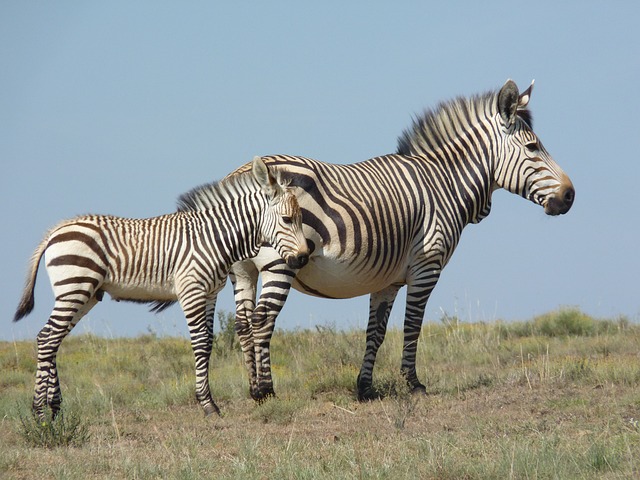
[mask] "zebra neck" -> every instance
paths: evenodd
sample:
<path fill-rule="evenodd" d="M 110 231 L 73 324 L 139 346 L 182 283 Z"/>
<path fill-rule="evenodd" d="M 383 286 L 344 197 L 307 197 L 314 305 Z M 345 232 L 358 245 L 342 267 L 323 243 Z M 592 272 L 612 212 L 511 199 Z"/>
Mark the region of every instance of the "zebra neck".
<path fill-rule="evenodd" d="M 263 196 L 252 193 L 244 196 L 229 199 L 211 206 L 203 211 L 187 212 L 202 218 L 206 236 L 214 239 L 219 251 L 232 263 L 257 255 L 262 241 L 262 224 L 264 212 L 267 206 L 267 201 Z"/>
<path fill-rule="evenodd" d="M 438 196 L 442 197 L 443 205 L 447 205 L 454 210 L 460 229 L 470 223 L 478 223 L 490 213 L 491 205 L 491 196 L 493 189 L 493 182 L 489 159 L 479 158 L 472 153 L 454 160 L 443 161 L 444 153 L 441 152 L 435 155 L 429 154 L 425 155 L 429 178 L 434 182 L 433 186 Z"/>

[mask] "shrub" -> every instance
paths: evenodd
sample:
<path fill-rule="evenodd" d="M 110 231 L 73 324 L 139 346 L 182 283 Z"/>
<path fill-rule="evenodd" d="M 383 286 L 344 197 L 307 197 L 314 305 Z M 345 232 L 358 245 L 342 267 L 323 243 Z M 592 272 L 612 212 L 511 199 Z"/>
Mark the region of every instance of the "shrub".
<path fill-rule="evenodd" d="M 414 413 L 417 403 L 417 397 L 413 395 L 412 391 L 406 380 L 405 376 L 399 373 L 387 373 L 382 375 L 380 380 L 375 383 L 378 391 L 383 398 L 391 398 L 394 409 L 391 413 L 387 414 L 389 421 L 393 423 L 394 427 L 399 430 L 404 429 L 407 419 Z"/>
<path fill-rule="evenodd" d="M 74 412 L 61 410 L 57 417 L 53 420 L 49 417 L 43 421 L 32 413 L 19 412 L 20 425 L 18 432 L 28 446 L 50 448 L 72 446 L 78 447 L 83 445 L 88 442 L 90 436 L 87 425 Z"/>
<path fill-rule="evenodd" d="M 307 403 L 303 400 L 295 398 L 291 399 L 269 398 L 255 407 L 252 417 L 266 423 L 272 423 L 282 425 L 290 424 L 295 421 L 296 415 L 303 411 Z"/>
<path fill-rule="evenodd" d="M 605 319 L 595 319 L 575 308 L 565 308 L 540 315 L 531 320 L 526 321 L 508 322 L 498 321 L 492 326 L 499 339 L 531 337 L 539 335 L 550 337 L 607 335 L 634 328 L 629 319 L 623 316 L 613 320 Z"/>
<path fill-rule="evenodd" d="M 221 310 L 217 314 L 218 319 L 220 326 L 220 332 L 214 335 L 213 352 L 217 357 L 226 357 L 231 353 L 240 349 L 239 341 L 236 335 L 235 326 L 235 313 Z"/>
<path fill-rule="evenodd" d="M 597 331 L 595 319 L 583 313 L 577 309 L 562 309 L 555 312 L 551 312 L 537 317 L 533 319 L 533 326 L 535 331 L 542 335 L 550 337 L 563 336 L 588 336 L 593 335 Z"/>

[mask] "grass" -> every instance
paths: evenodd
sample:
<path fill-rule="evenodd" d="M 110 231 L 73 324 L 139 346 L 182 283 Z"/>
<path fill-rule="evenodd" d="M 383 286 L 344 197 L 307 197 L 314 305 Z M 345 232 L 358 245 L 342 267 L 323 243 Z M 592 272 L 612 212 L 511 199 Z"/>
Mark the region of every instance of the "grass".
<path fill-rule="evenodd" d="M 430 394 L 425 397 L 411 397 L 398 374 L 402 341 L 402 332 L 392 329 L 380 351 L 373 382 L 385 398 L 369 403 L 357 403 L 354 388 L 365 341 L 364 331 L 339 331 L 331 327 L 275 333 L 272 358 L 277 397 L 256 406 L 249 398 L 242 357 L 227 327 L 216 341 L 211 374 L 213 395 L 223 411 L 223 417 L 204 417 L 194 397 L 193 355 L 186 339 L 151 336 L 106 339 L 85 334 L 65 340 L 59 358 L 65 424 L 50 422 L 47 442 L 31 441 L 27 433 L 39 427 L 28 423 L 35 368 L 34 342 L 0 342 L 0 478 L 24 479 L 50 477 L 61 479 L 110 478 L 434 478 L 445 479 L 502 478 L 638 478 L 640 472 L 640 327 L 624 319 L 597 320 L 575 310 L 560 310 L 524 322 L 464 324 L 451 316 L 425 326 L 418 349 L 418 371 Z"/>
<path fill-rule="evenodd" d="M 56 419 L 47 418 L 44 422 L 31 412 L 25 413 L 18 407 L 19 413 L 20 426 L 18 430 L 27 446 L 49 448 L 75 446 L 84 446 L 89 440 L 88 425 L 76 414 L 68 414 L 64 411 L 60 412 Z"/>

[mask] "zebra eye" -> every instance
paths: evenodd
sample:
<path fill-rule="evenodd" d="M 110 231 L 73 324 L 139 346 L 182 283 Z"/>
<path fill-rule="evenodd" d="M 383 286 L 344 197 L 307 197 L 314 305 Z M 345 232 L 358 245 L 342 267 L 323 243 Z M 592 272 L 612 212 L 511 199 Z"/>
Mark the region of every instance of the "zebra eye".
<path fill-rule="evenodd" d="M 287 225 L 289 225 L 293 223 L 292 217 L 290 216 L 283 216 L 282 219 L 283 223 Z"/>
<path fill-rule="evenodd" d="M 538 142 L 530 142 L 526 144 L 525 143 L 525 147 L 529 152 L 533 152 L 539 150 L 539 146 Z"/>

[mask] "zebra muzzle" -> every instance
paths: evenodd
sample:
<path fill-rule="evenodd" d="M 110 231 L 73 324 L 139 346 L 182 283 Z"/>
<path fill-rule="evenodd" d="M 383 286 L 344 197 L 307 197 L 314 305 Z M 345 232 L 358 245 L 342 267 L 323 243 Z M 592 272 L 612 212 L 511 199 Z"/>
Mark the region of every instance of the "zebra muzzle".
<path fill-rule="evenodd" d="M 288 266 L 293 269 L 299 269 L 303 267 L 308 263 L 309 257 L 309 253 L 301 253 L 297 255 L 291 255 L 285 260 Z"/>
<path fill-rule="evenodd" d="M 570 209 L 575 199 L 575 191 L 573 185 L 569 183 L 570 184 L 562 186 L 554 196 L 548 200 L 545 206 L 545 213 L 549 215 L 559 215 L 567 213 Z"/>

